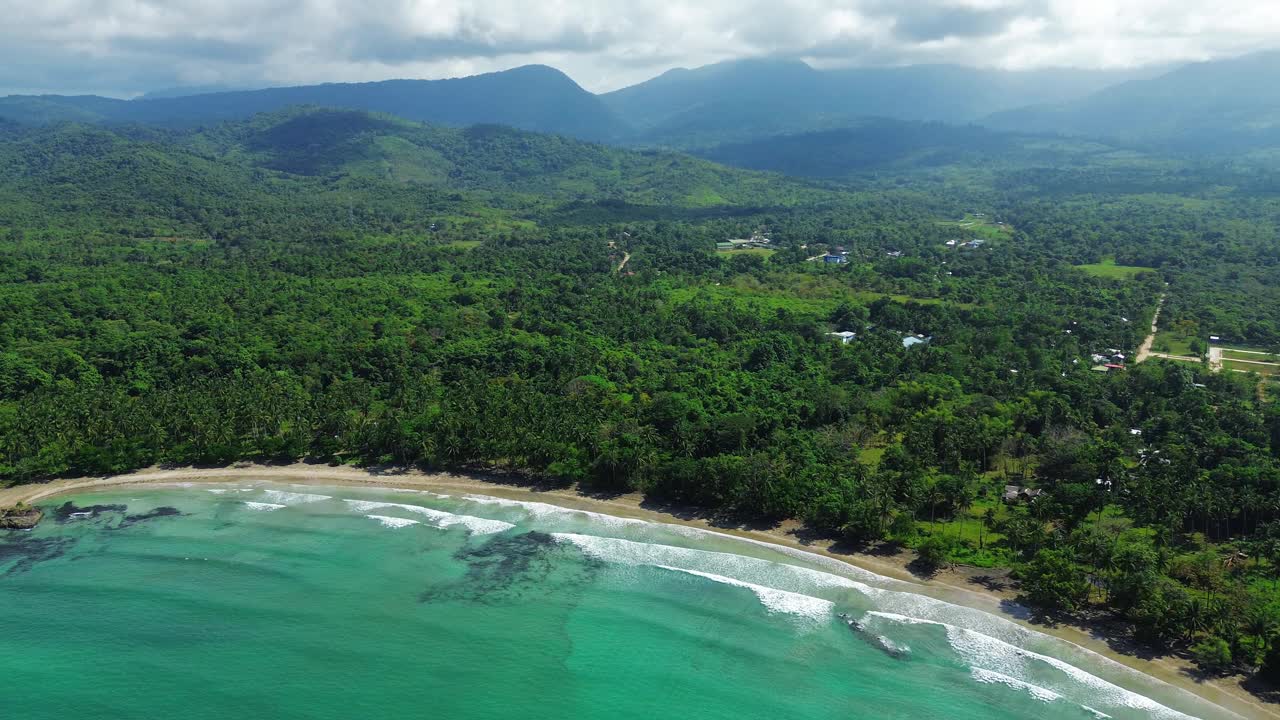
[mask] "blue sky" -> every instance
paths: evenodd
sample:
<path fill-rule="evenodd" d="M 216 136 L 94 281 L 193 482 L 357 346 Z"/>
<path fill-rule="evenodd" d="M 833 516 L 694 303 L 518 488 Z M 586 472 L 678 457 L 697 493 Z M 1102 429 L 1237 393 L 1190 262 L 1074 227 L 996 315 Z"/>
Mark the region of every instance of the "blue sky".
<path fill-rule="evenodd" d="M 344 2 L 337 0 L 0 0 L 0 92 L 88 92 L 125 96 L 172 86 L 217 85 L 244 87 L 336 81 L 454 77 L 539 62 L 561 68 L 589 90 L 604 91 L 641 81 L 673 67 L 689 67 L 735 58 L 768 56 L 804 59 L 817 66 L 952 63 L 1016 69 L 1047 67 L 1128 68 L 1225 56 L 1280 47 L 1280 15 L 1273 0 L 897 0 L 702 0 L 678 3 L 649 0 L 371 0 Z"/>

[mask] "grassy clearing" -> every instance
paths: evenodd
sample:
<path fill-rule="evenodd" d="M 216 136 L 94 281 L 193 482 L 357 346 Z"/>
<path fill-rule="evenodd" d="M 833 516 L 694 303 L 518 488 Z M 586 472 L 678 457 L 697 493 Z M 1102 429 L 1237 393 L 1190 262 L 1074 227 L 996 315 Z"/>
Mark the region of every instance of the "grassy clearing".
<path fill-rule="evenodd" d="M 1247 352 L 1239 350 L 1223 348 L 1223 359 L 1248 360 L 1266 362 L 1278 362 L 1276 356 L 1269 354 L 1260 354 L 1256 352 Z"/>
<path fill-rule="evenodd" d="M 1176 355 L 1194 355 L 1190 346 L 1193 338 L 1170 331 L 1159 331 L 1153 346 L 1153 351 Z"/>
<path fill-rule="evenodd" d="M 970 237 L 966 239 L 984 239 L 990 241 L 998 241 L 1011 238 L 1014 231 L 1010 225 L 998 225 L 988 216 L 980 217 L 967 213 L 960 221 L 941 221 L 936 224 L 945 227 L 952 228 Z"/>
<path fill-rule="evenodd" d="M 1144 272 L 1153 272 L 1153 268 L 1117 265 L 1111 256 L 1103 259 L 1100 263 L 1074 266 L 1077 268 L 1095 277 L 1122 280 L 1129 280 Z"/>
<path fill-rule="evenodd" d="M 1248 372 L 1254 372 L 1266 376 L 1280 376 L 1280 366 L 1274 365 L 1266 365 L 1228 360 L 1223 360 L 1223 367 L 1230 370 L 1236 370 Z"/>
<path fill-rule="evenodd" d="M 859 452 L 859 462 L 865 465 L 877 467 L 887 448 L 874 446 L 872 447 L 864 447 Z"/>
<path fill-rule="evenodd" d="M 716 250 L 717 254 L 722 256 L 747 255 L 755 255 L 767 258 L 775 254 L 776 250 L 765 248 L 744 248 L 742 249 L 736 249 Z"/>

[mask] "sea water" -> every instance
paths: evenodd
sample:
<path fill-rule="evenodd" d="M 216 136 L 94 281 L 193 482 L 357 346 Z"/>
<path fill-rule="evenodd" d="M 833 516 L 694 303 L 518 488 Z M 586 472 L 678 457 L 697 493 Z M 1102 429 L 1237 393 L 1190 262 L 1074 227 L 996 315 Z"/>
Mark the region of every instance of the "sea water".
<path fill-rule="evenodd" d="M 1084 650 L 993 616 L 911 593 L 909 586 L 826 558 L 686 527 L 651 523 L 515 500 L 361 488 L 241 483 L 124 489 L 57 498 L 44 505 L 50 517 L 33 532 L 0 533 L 0 716 L 7 718 L 592 718 L 1128 718 L 1235 717 L 1188 694 Z"/>

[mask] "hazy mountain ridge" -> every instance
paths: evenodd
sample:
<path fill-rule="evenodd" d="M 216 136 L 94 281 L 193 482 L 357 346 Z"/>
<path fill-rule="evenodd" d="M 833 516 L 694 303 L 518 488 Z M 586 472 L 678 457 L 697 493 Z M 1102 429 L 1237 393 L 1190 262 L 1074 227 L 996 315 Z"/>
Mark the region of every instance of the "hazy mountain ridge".
<path fill-rule="evenodd" d="M 0 99 L 0 115 L 28 123 L 67 121 L 149 124 L 182 127 L 208 125 L 298 105 L 312 105 L 389 113 L 413 120 L 459 126 L 487 123 L 507 125 L 531 131 L 563 134 L 586 139 L 603 140 L 626 134 L 627 129 L 602 102 L 556 69 L 543 66 L 527 66 L 506 71 L 450 80 L 392 80 L 368 83 L 330 84 L 229 92 L 168 98 L 121 100 L 91 96 L 12 96 Z"/>
<path fill-rule="evenodd" d="M 332 84 L 188 95 L 177 89 L 133 100 L 85 96 L 11 96 L 0 99 L 0 117 L 35 125 L 69 121 L 119 125 L 136 124 L 175 128 L 209 126 L 302 105 L 385 113 L 412 120 L 447 126 L 497 125 L 618 145 L 699 150 L 723 144 L 752 143 L 781 136 L 866 127 L 868 117 L 907 122 L 939 122 L 954 126 L 978 124 L 1001 131 L 1096 138 L 1106 143 L 1162 151 L 1193 152 L 1250 152 L 1280 146 L 1280 87 L 1270 79 L 1280 75 L 1280 53 L 1259 53 L 1238 58 L 1193 64 L 1162 73 L 1152 69 L 1129 72 L 1050 70 L 1016 72 L 941 65 L 820 70 L 798 61 L 760 59 L 726 62 L 694 69 L 676 69 L 628 88 L 593 96 L 560 71 L 542 65 L 449 80 L 394 80 L 366 83 Z"/>
<path fill-rule="evenodd" d="M 1280 52 L 1264 52 L 1236 58 L 1190 64 L 1153 78 L 1122 83 L 1069 103 L 1043 105 L 995 113 L 983 119 L 982 123 L 998 129 L 1110 138 L 1126 142 L 1190 151 L 1235 151 L 1280 144 L 1280 86 L 1274 80 L 1280 76 Z"/>
<path fill-rule="evenodd" d="M 748 60 L 722 63 L 692 70 L 673 70 L 650 81 L 600 96 L 624 119 L 637 126 L 643 139 L 660 143 L 685 144 L 704 142 L 715 132 L 724 140 L 740 140 L 778 132 L 829 129 L 870 117 L 963 124 L 989 114 L 993 108 L 1012 108 L 1079 97 L 1128 78 L 1129 74 L 1073 70 L 1013 72 L 941 65 L 817 70 L 800 61 Z"/>

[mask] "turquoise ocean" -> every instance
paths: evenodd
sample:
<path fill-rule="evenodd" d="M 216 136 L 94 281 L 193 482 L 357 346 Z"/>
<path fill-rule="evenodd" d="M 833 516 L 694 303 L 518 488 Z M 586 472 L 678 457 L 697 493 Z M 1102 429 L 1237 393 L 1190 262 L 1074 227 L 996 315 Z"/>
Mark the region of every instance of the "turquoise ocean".
<path fill-rule="evenodd" d="M 59 497 L 44 504 L 49 516 L 35 531 L 0 533 L 0 717 L 9 718 L 548 718 L 898 718 L 1234 718 L 1213 705 L 1094 654 L 988 614 L 911 593 L 910 586 L 823 557 L 681 526 L 658 524 L 488 496 L 244 482 L 235 484 L 137 487 Z"/>

